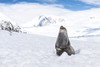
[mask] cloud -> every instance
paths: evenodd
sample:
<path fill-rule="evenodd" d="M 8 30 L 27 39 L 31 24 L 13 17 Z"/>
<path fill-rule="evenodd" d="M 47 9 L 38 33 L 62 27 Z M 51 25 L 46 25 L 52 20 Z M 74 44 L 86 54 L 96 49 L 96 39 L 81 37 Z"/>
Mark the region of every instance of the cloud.
<path fill-rule="evenodd" d="M 36 0 L 39 1 L 50 2 L 56 2 L 56 0 Z"/>
<path fill-rule="evenodd" d="M 40 16 L 41 15 L 49 15 L 60 16 L 64 15 L 68 12 L 70 12 L 70 10 L 64 9 L 62 5 L 55 4 L 51 5 L 45 4 L 31 3 L 24 3 L 10 4 L 2 4 L 1 2 L 0 7 L 0 12 L 1 12 L 6 15 L 14 21 L 19 24 L 20 23 L 21 24 L 26 23 L 32 20 L 36 17 Z"/>
<path fill-rule="evenodd" d="M 100 5 L 100 0 L 79 0 L 88 4 L 99 5 Z"/>

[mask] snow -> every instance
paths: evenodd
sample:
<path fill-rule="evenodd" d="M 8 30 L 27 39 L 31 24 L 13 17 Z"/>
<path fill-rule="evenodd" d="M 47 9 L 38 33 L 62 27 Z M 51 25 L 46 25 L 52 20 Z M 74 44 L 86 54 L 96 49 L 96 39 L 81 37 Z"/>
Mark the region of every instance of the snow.
<path fill-rule="evenodd" d="M 84 37 L 74 38 L 70 38 L 71 44 L 77 52 L 77 50 L 81 50 L 80 51 L 79 53 L 75 55 L 69 56 L 65 53 L 63 53 L 60 57 L 56 55 L 55 51 L 55 47 L 56 37 L 52 37 L 44 36 L 33 34 L 14 33 L 11 34 L 13 35 L 9 35 L 9 32 L 5 31 L 1 31 L 0 29 L 0 36 L 1 34 L 0 39 L 0 67 L 34 67 L 32 66 L 37 67 L 67 67 L 65 66 L 72 67 L 84 67 L 82 66 L 87 67 L 96 67 L 100 66 L 100 59 L 99 61 L 100 57 L 100 44 L 99 46 L 100 42 L 100 37 L 97 36 L 93 37 Z"/>
<path fill-rule="evenodd" d="M 7 17 L 7 16 L 0 12 L 0 29 L 4 30 L 8 30 L 11 31 L 9 30 L 17 32 L 21 32 L 21 30 L 22 28 L 16 23 Z"/>
<path fill-rule="evenodd" d="M 6 10 L 7 10 L 5 7 L 3 13 L 7 14 L 11 19 L 10 19 L 6 16 L 4 14 L 0 13 L 0 22 L 2 22 L 2 20 L 11 21 L 15 26 L 18 22 L 22 27 L 22 32 L 27 32 L 27 34 L 25 33 L 14 33 L 16 32 L 9 33 L 8 31 L 4 31 L 0 30 L 0 67 L 74 67 L 96 67 L 100 66 L 100 44 L 100 14 L 99 16 L 100 8 L 81 11 L 68 11 L 64 9 L 58 8 L 55 9 L 55 8 L 52 7 L 49 9 L 53 11 L 48 11 L 50 10 L 46 9 L 50 7 L 48 6 L 43 5 L 37 9 L 34 10 L 34 8 L 38 8 L 36 7 L 41 5 L 37 4 L 34 7 L 33 7 L 30 3 L 30 6 L 32 10 L 29 10 L 29 12 L 25 12 L 29 7 L 28 4 L 21 4 L 22 6 L 20 7 L 20 5 L 16 4 L 17 5 L 11 5 L 13 6 L 9 8 L 11 11 L 7 12 Z M 55 46 L 56 39 L 58 35 L 59 29 L 59 27 L 62 25 L 67 28 L 69 38 L 74 49 L 75 49 L 76 53 L 75 55 L 69 56 L 65 53 L 63 53 L 60 57 L 56 55 Z M 43 24 L 45 25 L 40 26 L 37 25 L 40 23 L 42 23 L 40 21 L 44 19 L 45 16 L 49 21 L 46 20 L 42 22 Z M 39 20 L 39 18 L 41 14 L 46 15 L 41 18 Z M 19 10 L 19 7 L 22 8 L 22 7 L 25 8 L 20 11 Z M 11 8 L 14 6 L 13 13 L 12 12 Z M 12 19 L 16 21 L 16 23 L 12 21 Z M 43 12 L 42 14 L 40 11 L 40 9 Z M 50 24 L 46 24 L 46 26 L 44 23 L 48 23 Z M 24 7 L 25 5 L 28 6 L 28 7 Z M 8 6 L 10 6 L 9 4 Z M 44 7 L 45 6 L 45 9 Z M 43 7 L 43 10 L 42 8 Z M 17 10 L 19 11 L 16 11 Z M 33 20 L 30 20 L 31 19 Z M 53 8 L 53 10 L 52 9 Z"/>
<path fill-rule="evenodd" d="M 4 21 L 10 21 L 13 25 L 17 25 L 17 24 L 5 15 L 4 14 L 0 12 L 0 23 Z"/>
<path fill-rule="evenodd" d="M 99 16 L 100 9 L 90 9 L 92 10 L 79 11 L 66 13 L 64 16 L 58 16 L 50 15 L 52 16 L 47 16 L 45 17 L 50 17 L 57 23 L 52 24 L 51 22 L 49 25 L 38 27 L 34 27 L 34 23 L 35 24 L 37 23 L 38 25 L 40 21 L 39 20 L 37 17 L 28 23 L 24 25 L 24 31 L 28 31 L 26 32 L 33 34 L 37 34 L 47 36 L 56 37 L 58 33 L 56 32 L 59 32 L 59 27 L 62 25 L 67 28 L 69 36 L 70 37 L 84 36 L 88 35 L 86 36 L 99 35 L 100 35 L 99 32 L 100 34 L 100 14 Z M 35 20 L 37 19 L 38 21 Z"/>
<path fill-rule="evenodd" d="M 19 13 L 19 10 L 17 14 L 16 12 L 17 10 L 14 9 L 14 12 L 12 13 L 16 13 L 14 14 L 11 13 L 13 12 L 7 12 L 6 14 L 6 10 L 7 9 L 3 10 L 3 14 L 4 12 L 8 17 L 8 13 L 9 13 L 9 15 L 12 21 L 12 19 L 14 19 L 17 21 L 15 22 L 19 24 L 18 25 L 22 26 L 21 29 L 22 27 L 23 31 L 31 34 L 37 34 L 45 36 L 56 37 L 57 37 L 57 35 L 59 31 L 59 27 L 62 25 L 67 28 L 69 36 L 70 37 L 74 37 L 87 36 L 91 36 L 96 35 L 94 36 L 100 35 L 99 32 L 100 34 L 100 29 L 99 31 L 100 25 L 100 21 L 99 17 L 100 19 L 99 11 L 100 13 L 100 8 L 96 8 L 88 10 L 78 11 L 71 11 L 63 9 L 60 8 L 61 11 L 59 11 L 61 13 L 59 13 L 57 11 L 56 9 L 55 11 L 55 8 L 53 8 L 54 10 L 51 9 L 49 14 L 48 11 L 50 10 L 43 10 L 43 14 L 39 14 L 41 13 L 40 11 L 42 10 L 34 9 L 36 10 L 35 12 L 33 11 L 32 12 L 30 11 L 26 13 L 27 12 L 25 12 L 24 7 L 25 5 L 23 6 L 22 4 L 18 6 L 18 4 L 17 4 L 14 6 L 15 5 L 11 5 L 17 8 L 21 6 L 22 7 L 24 8 L 21 10 L 24 10 L 24 11 L 21 11 L 21 13 Z M 44 17 L 48 18 L 51 22 L 51 23 L 46 20 L 42 23 L 43 25 L 44 26 L 38 27 L 39 22 L 44 19 Z M 30 7 L 33 7 L 29 9 L 35 10 L 33 9 L 35 7 L 31 6 L 33 4 L 30 4 Z M 43 17 L 39 19 L 40 16 L 44 16 Z M 52 13 L 52 11 L 54 12 L 55 13 Z M 22 13 L 24 13 L 25 14 L 20 14 Z M 4 16 L 3 16 L 4 18 L 6 17 Z M 2 14 L 1 12 L 0 15 Z M 23 18 L 26 17 L 28 18 Z M 27 3 L 26 5 L 28 5 Z M 35 4 L 34 6 L 36 6 Z M 37 8 L 39 8 L 38 6 Z M 57 14 L 55 12 L 57 12 Z M 58 14 L 60 14 L 59 16 Z M 45 25 L 46 23 L 46 27 Z M 92 33 L 91 31 L 92 29 Z M 43 7 L 44 9 L 44 6 Z M 9 9 L 10 11 L 10 8 Z M 2 19 L 2 16 L 1 17 Z M 22 22 L 23 21 L 25 22 Z"/>

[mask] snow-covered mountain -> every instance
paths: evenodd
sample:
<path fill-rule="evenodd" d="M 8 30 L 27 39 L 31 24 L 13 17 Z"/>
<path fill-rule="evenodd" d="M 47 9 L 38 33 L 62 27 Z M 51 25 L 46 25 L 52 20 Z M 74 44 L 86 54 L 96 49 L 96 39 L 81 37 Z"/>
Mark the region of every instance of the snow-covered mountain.
<path fill-rule="evenodd" d="M 39 16 L 35 18 L 31 21 L 22 25 L 24 27 L 40 27 L 52 25 L 58 23 L 62 23 L 66 21 L 64 20 L 66 19 L 55 16 L 46 16 L 43 15 Z"/>
<path fill-rule="evenodd" d="M 86 36 L 95 36 L 100 35 L 99 32 L 100 34 L 100 18 L 99 20 L 100 16 L 98 14 L 94 14 L 94 12 L 90 12 L 88 11 L 84 12 L 86 11 L 82 11 L 78 12 L 74 12 L 67 14 L 64 16 L 52 16 L 54 15 L 48 16 L 50 15 L 46 16 L 42 15 L 43 16 L 39 16 L 35 18 L 33 18 L 33 20 L 29 22 L 26 22 L 21 26 L 25 29 L 22 31 L 33 34 L 38 34 L 48 36 L 56 37 L 59 31 L 59 27 L 62 25 L 67 28 L 69 36 L 71 37 L 75 37 L 79 36 L 77 37 Z M 20 29 L 19 25 L 15 25 L 17 24 L 13 22 L 5 16 L 1 17 L 1 19 L 4 19 L 2 25 L 6 25 L 5 24 L 4 22 L 7 22 L 5 21 L 4 20 L 7 20 L 8 23 L 10 20 L 10 24 L 9 24 L 10 26 L 14 25 L 12 26 L 17 27 L 14 29 Z M 4 26 L 4 27 L 5 28 L 7 26 Z M 2 20 L 0 21 L 1 23 L 2 21 Z M 87 12 L 88 12 L 88 14 L 86 13 Z M 12 22 L 12 25 L 11 24 Z"/>
<path fill-rule="evenodd" d="M 12 30 L 10 31 L 20 32 L 21 31 L 21 27 L 16 23 L 14 22 L 6 16 L 4 14 L 0 13 L 0 28 L 1 30 L 5 30 L 9 31 Z"/>
<path fill-rule="evenodd" d="M 41 16 L 40 15 L 38 25 L 36 26 L 45 26 L 56 23 L 56 22 L 53 18 L 49 17 Z"/>
<path fill-rule="evenodd" d="M 100 34 L 100 18 L 99 20 L 100 16 L 98 15 L 96 15 L 92 12 L 91 12 L 87 14 L 88 13 L 84 12 L 79 11 L 81 12 L 76 13 L 78 12 L 74 12 L 70 14 L 68 14 L 65 16 L 60 16 L 62 17 L 58 16 L 40 16 L 40 18 L 37 18 L 36 20 L 36 18 L 32 21 L 28 23 L 25 25 L 26 27 L 25 29 L 28 33 L 37 34 L 43 35 L 56 37 L 58 32 L 59 32 L 59 27 L 62 25 L 67 28 L 69 36 L 71 37 L 75 37 L 80 36 L 78 37 L 83 36 L 93 36 L 100 35 L 99 32 Z"/>

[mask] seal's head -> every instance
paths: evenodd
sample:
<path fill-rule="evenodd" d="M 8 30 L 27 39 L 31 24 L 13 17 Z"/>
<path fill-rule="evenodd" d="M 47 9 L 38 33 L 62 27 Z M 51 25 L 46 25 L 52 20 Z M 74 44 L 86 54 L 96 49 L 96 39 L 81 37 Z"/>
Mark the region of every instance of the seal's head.
<path fill-rule="evenodd" d="M 60 29 L 65 29 L 65 27 L 61 26 L 60 25 Z"/>
<path fill-rule="evenodd" d="M 62 32 L 67 31 L 65 27 L 61 26 L 60 27 L 60 32 Z"/>

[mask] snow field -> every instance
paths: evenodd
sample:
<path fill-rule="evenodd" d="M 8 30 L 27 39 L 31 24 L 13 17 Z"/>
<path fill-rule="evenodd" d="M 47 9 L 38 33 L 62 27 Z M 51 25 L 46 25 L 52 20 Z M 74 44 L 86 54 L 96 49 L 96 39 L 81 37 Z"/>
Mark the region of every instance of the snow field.
<path fill-rule="evenodd" d="M 71 44 L 75 50 L 80 50 L 80 53 L 79 53 L 75 55 L 69 56 L 64 52 L 60 57 L 56 55 L 55 50 L 55 46 L 54 48 L 56 39 L 55 37 L 51 37 L 43 36 L 32 34 L 15 33 L 12 33 L 12 36 L 9 35 L 9 32 L 5 31 L 0 31 L 1 38 L 0 39 L 0 67 L 67 67 L 65 66 L 72 67 L 95 67 L 100 66 L 99 61 L 100 63 L 100 51 L 99 53 L 100 49 L 99 40 L 100 38 L 98 37 L 88 37 L 74 38 L 70 38 L 71 42 Z"/>

